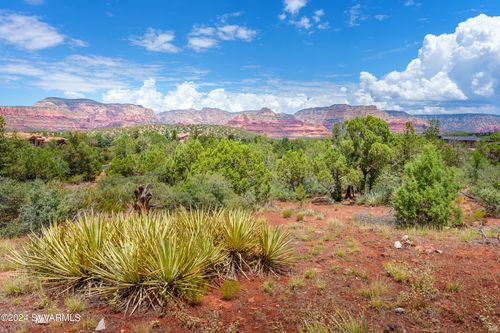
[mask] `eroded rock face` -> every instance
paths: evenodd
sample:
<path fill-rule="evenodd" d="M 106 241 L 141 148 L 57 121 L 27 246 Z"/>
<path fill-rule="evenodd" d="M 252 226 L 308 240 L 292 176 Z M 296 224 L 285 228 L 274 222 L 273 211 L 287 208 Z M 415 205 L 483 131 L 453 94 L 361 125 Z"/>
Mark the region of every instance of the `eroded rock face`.
<path fill-rule="evenodd" d="M 411 122 L 417 132 L 423 131 L 427 125 L 427 121 L 413 117 L 405 112 L 405 117 L 398 117 L 392 116 L 385 112 L 380 110 L 375 106 L 352 106 L 344 104 L 338 104 L 327 107 L 310 108 L 298 111 L 295 115 L 299 120 L 308 121 L 317 124 L 321 124 L 327 129 L 331 129 L 334 123 L 341 123 L 345 121 L 350 120 L 356 117 L 365 117 L 369 115 L 379 118 L 387 122 L 391 130 L 395 132 L 402 132 L 404 129 L 407 122 Z"/>
<path fill-rule="evenodd" d="M 20 130 L 83 130 L 95 128 L 128 126 L 144 124 L 153 124 L 157 122 L 156 114 L 151 110 L 138 105 L 128 104 L 105 104 L 86 99 L 74 99 L 74 100 L 55 98 L 47 98 L 30 107 L 19 106 L 9 107 L 0 107 L 0 114 L 5 118 L 6 128 Z"/>
<path fill-rule="evenodd" d="M 333 124 L 359 117 L 370 115 L 383 119 L 394 132 L 402 132 L 409 120 L 418 132 L 422 132 L 427 126 L 427 118 L 432 117 L 440 119 L 442 131 L 492 132 L 500 130 L 500 116 L 475 114 L 430 116 L 413 116 L 402 111 L 382 111 L 373 106 L 353 106 L 342 104 L 301 110 L 294 114 L 276 113 L 267 108 L 252 111 L 230 112 L 215 108 L 192 109 L 167 111 L 156 114 L 151 110 L 138 105 L 128 104 L 106 104 L 87 99 L 46 98 L 32 106 L 0 106 L 0 113 L 5 119 L 7 129 L 26 130 L 83 130 L 107 127 L 118 127 L 149 124 L 192 124 L 225 125 L 273 137 L 320 137 L 330 135 Z"/>
<path fill-rule="evenodd" d="M 200 110 L 193 109 L 181 110 L 174 110 L 162 112 L 158 114 L 158 121 L 163 124 L 196 124 L 219 125 L 224 125 L 236 115 L 228 111 L 226 111 L 216 108 L 204 108 Z"/>
<path fill-rule="evenodd" d="M 320 137 L 329 135 L 329 131 L 325 127 L 320 124 L 313 124 L 297 119 L 294 115 L 281 113 L 275 113 L 271 110 L 267 108 L 256 111 L 244 111 L 237 115 L 228 122 L 227 125 L 243 129 L 260 134 L 265 134 L 270 137 L 278 138 L 283 137 L 288 137 L 292 138 L 301 137 Z"/>
<path fill-rule="evenodd" d="M 440 124 L 440 128 L 442 132 L 470 132 L 475 133 L 496 132 L 500 132 L 500 115 L 482 114 L 450 114 L 448 115 L 419 115 L 418 117 L 426 121 L 433 118 L 439 120 Z"/>

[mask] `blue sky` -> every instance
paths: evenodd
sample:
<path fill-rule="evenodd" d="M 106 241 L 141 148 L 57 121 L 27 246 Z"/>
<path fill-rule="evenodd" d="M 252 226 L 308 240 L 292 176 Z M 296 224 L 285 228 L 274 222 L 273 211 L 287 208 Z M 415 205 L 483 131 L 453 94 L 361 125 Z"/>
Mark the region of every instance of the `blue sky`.
<path fill-rule="evenodd" d="M 158 111 L 182 108 L 218 107 L 234 111 L 268 106 L 277 111 L 292 112 L 304 107 L 323 106 L 335 103 L 374 104 L 382 108 L 405 110 L 416 113 L 473 112 L 500 113 L 500 0 L 455 1 L 405 0 L 379 1 L 302 0 L 210 1 L 121 1 L 3 0 L 0 6 L 0 105 L 29 105 L 47 96 L 84 97 L 107 102 L 127 102 L 141 104 Z"/>

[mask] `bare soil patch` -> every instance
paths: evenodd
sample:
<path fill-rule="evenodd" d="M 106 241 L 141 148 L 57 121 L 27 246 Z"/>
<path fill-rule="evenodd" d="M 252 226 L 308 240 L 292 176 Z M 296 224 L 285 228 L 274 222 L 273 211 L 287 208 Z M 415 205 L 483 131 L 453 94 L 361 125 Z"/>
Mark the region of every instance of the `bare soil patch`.
<path fill-rule="evenodd" d="M 13 332 L 23 329 L 30 332 L 79 332 L 92 331 L 99 320 L 105 317 L 107 332 L 298 332 L 304 322 L 338 310 L 365 317 L 371 329 L 376 332 L 382 332 L 390 327 L 396 332 L 493 332 L 500 324 L 500 246 L 464 240 L 459 231 L 453 230 L 436 231 L 400 230 L 390 226 L 393 213 L 391 207 L 369 207 L 339 204 L 331 205 L 306 205 L 300 208 L 296 203 L 278 202 L 273 209 L 261 211 L 256 214 L 274 224 L 289 228 L 295 235 L 294 245 L 297 252 L 297 263 L 287 276 L 267 276 L 249 279 L 241 278 L 241 291 L 230 301 L 223 300 L 219 289 L 215 287 L 201 299 L 201 304 L 193 306 L 182 303 L 172 304 L 161 314 L 151 311 L 139 312 L 130 317 L 114 311 L 111 305 L 88 302 L 86 309 L 81 311 L 82 319 L 79 323 L 50 324 L 44 325 L 30 323 L 0 322 L 0 332 Z M 8 295 L 2 292 L 0 299 L 0 313 L 68 313 L 64 303 L 65 296 L 49 295 L 46 304 L 40 294 Z M 411 295 L 412 286 L 410 281 L 395 282 L 384 267 L 389 262 L 415 272 L 415 276 L 430 276 L 434 282 L 432 294 L 422 300 L 418 298 L 420 294 Z M 376 303 L 360 294 L 360 289 L 369 287 L 375 280 L 380 282 L 386 287 Z M 393 243 L 401 239 L 407 234 L 412 244 L 396 250 Z M 2 285 L 13 276 L 13 272 L 1 272 L 0 279 Z M 284 208 L 292 210 L 290 218 L 281 217 Z M 302 222 L 296 222 L 297 211 L 305 216 Z M 498 219 L 488 219 L 487 224 L 499 224 Z M 404 314 L 396 313 L 396 307 L 404 307 Z"/>

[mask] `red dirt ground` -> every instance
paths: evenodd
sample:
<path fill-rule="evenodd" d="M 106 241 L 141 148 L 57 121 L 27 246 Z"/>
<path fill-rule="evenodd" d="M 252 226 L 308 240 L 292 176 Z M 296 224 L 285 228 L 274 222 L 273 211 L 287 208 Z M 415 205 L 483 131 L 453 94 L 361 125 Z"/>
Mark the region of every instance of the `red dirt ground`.
<path fill-rule="evenodd" d="M 391 219 L 391 208 L 347 205 L 307 205 L 301 209 L 291 203 L 277 203 L 275 208 L 257 213 L 271 223 L 289 228 L 296 236 L 294 243 L 299 259 L 287 276 L 241 279 L 241 292 L 231 301 L 222 301 L 219 289 L 214 287 L 196 306 L 182 304 L 172 305 L 160 315 L 151 311 L 136 313 L 131 317 L 113 311 L 110 307 L 91 304 L 82 314 L 84 319 L 93 318 L 96 322 L 105 317 L 107 328 L 105 332 L 298 332 L 306 320 L 311 320 L 325 314 L 333 314 L 336 310 L 346 311 L 355 316 L 364 316 L 370 328 L 376 332 L 383 332 L 387 324 L 393 324 L 396 332 L 488 332 L 488 328 L 500 327 L 500 246 L 496 243 L 487 245 L 479 242 L 461 240 L 455 230 L 421 232 L 400 230 L 370 223 Z M 409 291 L 411 286 L 407 282 L 397 283 L 384 271 L 384 264 L 389 262 L 402 263 L 412 268 L 429 269 L 434 277 L 436 290 L 420 310 L 405 305 L 405 314 L 397 314 L 394 310 L 400 293 Z M 51 309 L 37 309 L 37 295 L 13 296 L 0 295 L 0 313 L 32 313 L 65 312 L 64 302 L 59 298 L 52 301 Z M 0 332 L 13 332 L 21 328 L 28 332 L 84 332 L 80 324 L 43 325 L 0 322 Z M 376 279 L 388 287 L 382 297 L 383 305 L 375 309 L 357 291 Z M 293 289 L 288 284 L 292 277 L 303 278 L 305 270 L 313 268 L 317 276 L 304 280 L 305 287 Z M 397 249 L 392 245 L 406 233 L 415 246 Z M 271 295 L 263 291 L 263 282 L 271 279 L 276 286 Z M 295 212 L 298 208 L 305 212 L 304 222 L 295 222 Z M 281 210 L 286 207 L 295 211 L 287 220 L 281 216 Z M 453 293 L 447 287 L 450 282 L 458 282 L 459 290 Z M 1 285 L 11 273 L 0 273 Z M 344 250 L 345 256 L 335 254 L 338 249 Z M 490 219 L 488 224 L 498 224 L 498 220 Z M 361 226 L 355 220 L 369 221 Z"/>

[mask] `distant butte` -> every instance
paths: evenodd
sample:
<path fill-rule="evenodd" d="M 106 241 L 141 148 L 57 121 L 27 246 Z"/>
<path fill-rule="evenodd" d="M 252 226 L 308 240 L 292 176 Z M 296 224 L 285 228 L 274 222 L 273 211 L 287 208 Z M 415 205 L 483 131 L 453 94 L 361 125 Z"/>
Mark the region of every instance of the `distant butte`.
<path fill-rule="evenodd" d="M 20 131 L 39 130 L 57 131 L 62 130 L 86 130 L 98 128 L 119 127 L 152 124 L 192 124 L 225 125 L 276 138 L 285 137 L 321 137 L 329 135 L 332 125 L 357 117 L 371 115 L 382 119 L 388 123 L 392 131 L 401 132 L 408 121 L 412 122 L 416 130 L 420 132 L 426 129 L 428 118 L 439 118 L 443 131 L 490 132 L 500 131 L 500 115 L 470 114 L 414 116 L 401 111 L 383 111 L 374 106 L 353 106 L 342 104 L 304 109 L 293 114 L 277 113 L 267 108 L 249 111 L 231 112 L 215 108 L 172 110 L 155 114 L 153 110 L 132 104 L 106 104 L 87 99 L 67 99 L 50 97 L 42 100 L 31 106 L 0 106 L 0 113 L 5 119 L 7 128 Z"/>

